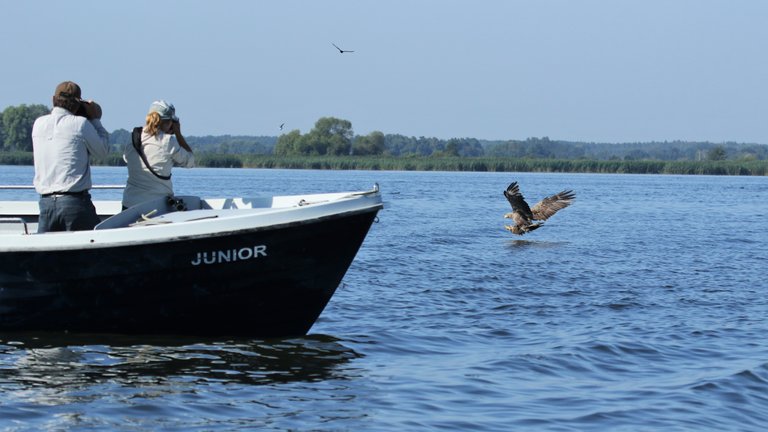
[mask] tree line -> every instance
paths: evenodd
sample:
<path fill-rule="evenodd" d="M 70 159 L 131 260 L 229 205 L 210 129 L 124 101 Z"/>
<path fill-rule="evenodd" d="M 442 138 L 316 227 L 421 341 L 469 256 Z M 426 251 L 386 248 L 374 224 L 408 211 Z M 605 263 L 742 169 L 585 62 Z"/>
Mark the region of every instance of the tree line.
<path fill-rule="evenodd" d="M 280 156 L 290 156 L 294 155 L 315 156 L 332 155 L 336 156 L 347 155 L 379 155 L 384 153 L 385 149 L 383 132 L 376 131 L 364 136 L 355 136 L 353 132 L 351 122 L 347 120 L 330 117 L 322 117 L 315 124 L 314 128 L 306 134 L 302 135 L 299 130 L 293 130 L 279 137 L 274 148 L 274 154 Z"/>
<path fill-rule="evenodd" d="M 511 140 L 492 144 L 486 147 L 486 156 L 501 157 L 531 158 L 569 159 L 615 160 L 637 161 L 642 160 L 681 161 L 730 160 L 768 160 L 768 144 L 750 144 L 731 142 L 721 143 L 678 141 L 622 143 L 588 143 L 551 140 L 547 137 L 522 140 Z"/>
<path fill-rule="evenodd" d="M 729 142 L 721 143 L 680 141 L 615 143 L 576 142 L 533 137 L 522 140 L 481 140 L 474 138 L 460 138 L 442 139 L 426 137 L 411 137 L 374 131 L 367 135 L 355 135 L 350 121 L 331 117 L 321 117 L 312 129 L 303 135 L 298 129 L 278 136 L 187 136 L 187 140 L 197 152 L 213 161 L 230 161 L 234 158 L 218 158 L 214 155 L 240 155 L 311 156 L 361 156 L 473 158 L 481 157 L 531 159 L 619 161 L 707 161 L 730 160 L 739 161 L 768 160 L 768 145 L 762 144 Z M 51 111 L 46 105 L 20 105 L 8 107 L 0 113 L 0 152 L 32 152 L 31 129 L 36 118 Z M 110 134 L 110 143 L 114 154 L 121 154 L 125 145 L 130 142 L 130 131 L 118 128 Z"/>
<path fill-rule="evenodd" d="M 643 174 L 686 174 L 709 175 L 746 175 L 763 176 L 768 175 L 768 161 L 669 161 L 577 160 L 480 157 L 427 157 L 415 156 L 403 157 L 381 156 L 349 156 L 345 157 L 323 156 L 290 156 L 260 155 L 242 156 L 237 158 L 217 154 L 210 165 L 206 160 L 206 166 L 229 167 L 306 169 L 355 170 L 443 171 L 505 172 L 582 173 Z"/>
<path fill-rule="evenodd" d="M 196 152 L 216 154 L 271 154 L 278 137 L 266 136 L 239 136 L 227 135 L 213 136 L 209 135 L 207 136 L 185 136 L 186 140 Z M 114 152 L 121 152 L 125 145 L 130 144 L 131 136 L 131 132 L 125 129 L 118 129 L 110 133 L 109 141 Z"/>

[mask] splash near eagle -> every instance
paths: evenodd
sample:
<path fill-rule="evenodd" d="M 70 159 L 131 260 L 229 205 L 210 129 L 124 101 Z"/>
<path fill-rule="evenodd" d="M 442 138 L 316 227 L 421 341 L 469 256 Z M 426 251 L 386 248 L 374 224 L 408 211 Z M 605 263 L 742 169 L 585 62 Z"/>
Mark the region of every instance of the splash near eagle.
<path fill-rule="evenodd" d="M 503 216 L 513 220 L 514 225 L 505 225 L 505 229 L 514 234 L 521 235 L 539 228 L 543 225 L 543 221 L 548 219 L 558 211 L 570 205 L 576 197 L 572 190 L 565 190 L 554 195 L 545 198 L 532 207 L 531 209 L 520 192 L 517 182 L 512 182 L 503 193 L 511 205 L 513 211 Z"/>

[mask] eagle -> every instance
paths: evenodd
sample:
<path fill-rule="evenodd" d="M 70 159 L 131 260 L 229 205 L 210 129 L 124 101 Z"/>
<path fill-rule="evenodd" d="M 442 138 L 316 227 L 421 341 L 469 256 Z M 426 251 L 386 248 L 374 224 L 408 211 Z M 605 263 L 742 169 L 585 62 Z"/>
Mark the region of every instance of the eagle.
<path fill-rule="evenodd" d="M 514 220 L 514 225 L 505 225 L 505 229 L 514 234 L 521 235 L 539 228 L 543 225 L 543 221 L 551 217 L 558 211 L 570 205 L 576 197 L 572 190 L 564 190 L 556 194 L 543 199 L 531 208 L 529 206 L 520 192 L 519 187 L 517 182 L 512 182 L 503 193 L 512 207 L 513 211 L 504 215 L 504 218 L 508 218 Z"/>

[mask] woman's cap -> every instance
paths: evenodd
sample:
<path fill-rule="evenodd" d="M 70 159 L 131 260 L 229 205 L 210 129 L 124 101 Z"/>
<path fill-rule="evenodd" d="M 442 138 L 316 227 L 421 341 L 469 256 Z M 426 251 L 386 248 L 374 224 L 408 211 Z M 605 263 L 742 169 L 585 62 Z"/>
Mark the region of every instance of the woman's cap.
<path fill-rule="evenodd" d="M 161 119 L 165 120 L 169 120 L 178 121 L 178 118 L 175 114 L 175 107 L 171 104 L 164 100 L 157 100 L 152 103 L 149 110 L 149 113 L 156 112 L 159 114 Z"/>

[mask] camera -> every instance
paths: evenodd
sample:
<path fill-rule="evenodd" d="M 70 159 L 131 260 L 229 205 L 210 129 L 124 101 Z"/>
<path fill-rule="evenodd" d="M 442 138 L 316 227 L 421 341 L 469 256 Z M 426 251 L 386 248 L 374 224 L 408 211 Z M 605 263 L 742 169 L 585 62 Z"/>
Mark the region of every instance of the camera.
<path fill-rule="evenodd" d="M 93 101 L 79 100 L 79 105 L 74 115 L 82 116 L 90 120 L 96 119 L 100 119 L 102 115 L 102 110 L 99 104 Z"/>
<path fill-rule="evenodd" d="M 90 102 L 83 100 L 81 100 L 77 110 L 74 114 L 78 116 L 84 117 L 90 119 L 88 115 L 88 113 L 87 106 L 90 105 Z"/>
<path fill-rule="evenodd" d="M 87 107 L 87 105 L 90 103 L 86 101 L 80 101 L 80 103 L 75 114 L 75 115 L 84 117 L 88 118 Z"/>

